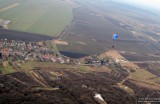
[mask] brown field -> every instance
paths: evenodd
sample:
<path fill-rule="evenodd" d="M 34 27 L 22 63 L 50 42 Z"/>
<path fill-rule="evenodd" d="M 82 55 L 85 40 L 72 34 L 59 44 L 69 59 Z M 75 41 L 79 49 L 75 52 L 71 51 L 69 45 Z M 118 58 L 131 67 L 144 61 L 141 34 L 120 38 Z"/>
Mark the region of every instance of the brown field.
<path fill-rule="evenodd" d="M 102 94 L 102 95 L 106 102 L 111 104 L 112 103 L 116 101 L 119 104 L 124 104 L 126 100 L 129 104 L 134 104 L 135 100 L 134 101 L 134 96 L 130 96 L 128 101 L 127 100 L 127 92 L 124 91 L 116 87 L 112 86 L 117 84 L 121 79 L 111 75 L 104 71 L 100 72 L 92 71 L 79 70 L 71 69 L 60 69 L 46 68 L 38 69 L 40 68 L 32 70 L 28 72 L 19 72 L 4 76 L 0 76 L 0 81 L 1 85 L 6 87 L 0 88 L 3 91 L 0 95 L 0 101 L 3 103 L 11 104 L 11 102 L 14 103 L 22 103 L 24 99 L 31 104 L 34 104 L 40 101 L 41 103 L 39 104 L 50 104 L 48 103 L 55 104 L 62 104 L 66 103 L 71 104 L 81 104 L 79 103 L 97 104 L 97 102 L 93 99 L 95 92 Z M 7 88 L 8 83 L 11 87 Z M 5 93 L 8 89 L 9 93 Z M 62 86 L 58 89 L 57 86 Z"/>
<path fill-rule="evenodd" d="M 59 40 L 53 40 L 55 44 L 60 45 L 64 45 L 68 46 L 70 44 L 68 42 Z"/>
<path fill-rule="evenodd" d="M 133 13 L 132 16 L 135 17 L 139 17 L 139 14 L 145 15 L 149 15 L 148 12 L 135 8 L 128 8 L 128 6 L 116 4 L 107 0 L 106 2 L 104 1 L 99 1 L 94 0 L 94 2 L 88 1 L 73 0 L 73 2 L 79 5 L 81 5 L 77 8 L 73 9 L 73 14 L 74 16 L 73 21 L 69 29 L 68 30 L 61 39 L 65 41 L 71 42 L 70 43 L 70 45 L 63 47 L 64 46 L 59 46 L 60 50 L 63 51 L 77 53 L 93 55 L 111 49 L 114 44 L 115 48 L 115 49 L 120 50 L 138 53 L 139 54 L 149 54 L 147 53 L 153 54 L 153 52 L 157 50 L 158 51 L 159 44 L 154 44 L 154 40 L 149 38 L 150 36 L 141 32 L 138 32 L 141 30 L 136 28 L 136 24 L 143 24 L 140 22 L 146 22 L 146 18 L 142 19 L 139 21 L 130 17 L 129 13 Z M 112 41 L 112 35 L 115 33 L 119 34 L 119 39 L 115 42 Z M 150 57 L 142 56 L 143 60 L 144 58 L 153 59 L 157 59 L 153 57 Z M 86 45 L 82 44 L 78 44 L 77 42 L 81 42 L 86 43 Z M 137 56 L 136 58 L 127 56 L 129 57 L 126 57 L 131 59 L 132 58 L 136 60 Z M 147 18 L 148 22 L 154 22 L 148 18 Z M 142 33 L 146 37 L 144 38 L 141 37 Z M 136 35 L 134 32 L 132 31 L 136 31 Z M 135 9 L 134 13 L 133 9 Z M 142 58 L 137 58 L 140 59 Z"/>
<path fill-rule="evenodd" d="M 31 104 L 37 104 L 35 103 L 44 104 L 58 104 L 62 104 L 66 103 L 71 104 L 97 104 L 97 102 L 94 98 L 95 93 L 101 94 L 104 100 L 108 104 L 127 104 L 135 104 L 138 99 L 142 97 L 147 98 L 145 97 L 154 98 L 160 98 L 160 86 L 158 82 L 160 79 L 158 78 L 154 79 L 157 76 L 145 70 L 141 69 L 137 70 L 135 69 L 134 72 L 130 72 L 126 71 L 137 67 L 133 67 L 134 63 L 126 63 L 126 67 L 118 63 L 114 63 L 108 66 L 86 66 L 74 64 L 64 64 L 40 62 L 32 61 L 34 62 L 29 62 L 23 65 L 19 66 L 20 71 L 4 75 L 0 75 L 0 92 L 1 90 L 0 98 L 0 102 L 9 104 L 13 104 L 13 103 L 17 104 L 21 103 L 25 101 L 29 102 Z M 126 59 L 114 50 L 110 51 L 105 53 L 101 55 L 100 54 L 101 58 L 108 57 L 112 58 L 114 60 L 115 58 L 120 59 Z"/>
<path fill-rule="evenodd" d="M 160 93 L 159 89 L 152 87 L 152 85 L 150 86 L 151 88 L 144 86 L 148 86 L 148 84 L 143 86 L 139 82 L 137 83 L 133 83 L 133 81 L 127 80 L 122 84 L 123 77 L 119 76 L 118 77 L 116 73 L 110 73 L 109 69 L 104 67 L 95 68 L 79 67 L 72 66 L 69 68 L 59 68 L 55 68 L 47 66 L 43 67 L 38 67 L 24 72 L 22 71 L 6 75 L 1 75 L 0 78 L 0 88 L 1 92 L 0 97 L 0 102 L 9 104 L 18 103 L 24 103 L 24 101 L 30 102 L 30 104 L 37 104 L 35 103 L 44 104 L 54 104 L 62 104 L 66 103 L 71 104 L 97 104 L 96 100 L 93 99 L 95 93 L 100 93 L 107 104 L 114 104 L 115 102 L 118 104 L 126 104 L 126 102 L 129 104 L 135 104 L 137 98 L 140 97 L 147 96 L 151 97 L 155 97 L 155 95 L 160 96 L 159 91 Z M 59 86 L 60 88 L 56 87 Z M 54 66 L 53 63 L 52 66 Z"/>
<path fill-rule="evenodd" d="M 12 40 L 16 40 L 31 41 L 40 41 L 51 40 L 55 38 L 55 37 L 48 36 L 39 34 L 32 33 L 24 32 L 17 31 L 4 29 L 0 29 L 1 33 L 0 38 L 3 39 L 8 38 L 6 39 Z"/>
<path fill-rule="evenodd" d="M 115 61 L 119 61 L 120 64 L 124 67 L 129 67 L 135 70 L 140 69 L 138 66 L 124 58 L 124 57 L 115 50 L 111 49 L 113 50 L 110 50 L 104 53 L 99 55 L 99 58 L 107 57 L 106 56 L 111 58 L 115 60 Z"/>

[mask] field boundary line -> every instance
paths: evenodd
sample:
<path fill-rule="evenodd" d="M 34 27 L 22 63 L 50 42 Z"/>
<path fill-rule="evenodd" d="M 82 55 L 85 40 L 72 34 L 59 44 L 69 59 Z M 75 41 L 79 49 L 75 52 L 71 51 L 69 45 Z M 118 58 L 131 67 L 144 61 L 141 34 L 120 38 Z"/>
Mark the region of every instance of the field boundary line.
<path fill-rule="evenodd" d="M 0 8 L 0 12 L 2 12 L 13 8 L 18 6 L 19 4 L 20 3 L 15 3 L 13 4 L 8 6 L 1 9 Z"/>

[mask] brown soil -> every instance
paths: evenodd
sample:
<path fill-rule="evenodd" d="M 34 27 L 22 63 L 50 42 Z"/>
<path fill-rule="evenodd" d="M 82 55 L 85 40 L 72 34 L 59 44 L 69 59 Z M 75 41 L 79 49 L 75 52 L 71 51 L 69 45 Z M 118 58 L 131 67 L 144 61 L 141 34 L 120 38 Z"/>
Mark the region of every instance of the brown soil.
<path fill-rule="evenodd" d="M 54 40 L 54 43 L 60 45 L 68 45 L 68 42 L 58 40 Z"/>
<path fill-rule="evenodd" d="M 89 71 L 79 71 L 75 69 L 63 69 L 44 68 L 40 68 L 32 70 L 32 72 L 18 72 L 7 75 L 1 75 L 0 78 L 0 100 L 1 104 L 7 104 L 41 104 L 97 104 L 97 103 L 94 99 L 95 92 L 96 93 L 100 93 L 105 101 L 109 104 L 135 104 L 136 100 L 136 97 L 141 95 L 134 96 L 126 91 L 122 88 L 121 87 L 117 87 L 117 83 L 120 83 L 123 79 L 123 77 L 118 76 L 120 77 L 113 75 L 115 74 L 110 74 L 104 70 L 102 71 L 95 71 L 97 70 Z M 130 82 L 126 81 L 124 85 L 131 87 L 134 91 L 138 90 L 132 87 L 134 86 L 130 86 Z M 135 86 L 139 89 L 144 90 L 142 89 L 146 90 L 146 87 L 145 89 L 132 83 Z M 150 95 L 151 92 L 152 95 L 152 89 L 148 89 L 151 91 L 146 93 Z M 34 72 L 34 76 L 33 78 L 33 74 Z"/>

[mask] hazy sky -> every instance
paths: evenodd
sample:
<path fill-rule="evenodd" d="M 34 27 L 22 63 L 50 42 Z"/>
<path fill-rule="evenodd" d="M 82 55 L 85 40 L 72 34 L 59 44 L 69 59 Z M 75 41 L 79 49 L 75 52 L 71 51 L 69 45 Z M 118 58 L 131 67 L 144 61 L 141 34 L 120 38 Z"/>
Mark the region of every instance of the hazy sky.
<path fill-rule="evenodd" d="M 147 8 L 150 7 L 148 8 L 159 9 L 160 11 L 160 0 L 114 0 L 120 2 L 124 2 L 133 4 L 140 5 Z"/>

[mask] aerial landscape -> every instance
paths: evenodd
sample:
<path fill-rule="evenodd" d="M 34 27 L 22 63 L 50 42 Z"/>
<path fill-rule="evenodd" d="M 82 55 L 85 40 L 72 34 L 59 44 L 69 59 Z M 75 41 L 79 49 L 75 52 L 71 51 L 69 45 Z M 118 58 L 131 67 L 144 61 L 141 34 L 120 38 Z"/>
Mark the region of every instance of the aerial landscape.
<path fill-rule="evenodd" d="M 129 0 L 56 0 L 0 0 L 0 104 L 159 104 L 160 102 L 160 15 L 159 0 L 154 0 L 151 4 L 150 0 L 135 1 Z"/>

